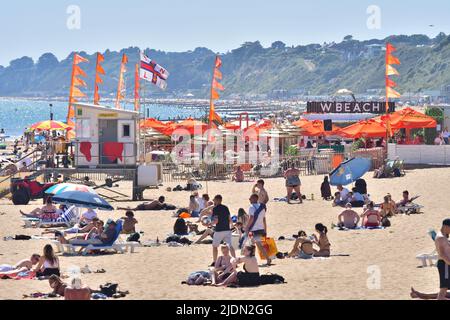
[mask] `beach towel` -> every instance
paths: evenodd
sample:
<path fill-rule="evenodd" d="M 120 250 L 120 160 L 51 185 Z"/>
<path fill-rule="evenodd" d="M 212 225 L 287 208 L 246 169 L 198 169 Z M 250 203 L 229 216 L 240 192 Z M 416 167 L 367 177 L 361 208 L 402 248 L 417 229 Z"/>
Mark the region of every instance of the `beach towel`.
<path fill-rule="evenodd" d="M 124 144 L 123 143 L 113 142 L 105 142 L 103 146 L 103 154 L 109 161 L 114 162 L 117 160 L 123 161 Z"/>
<path fill-rule="evenodd" d="M 92 143 L 88 142 L 81 142 L 80 145 L 80 151 L 85 157 L 88 162 L 91 162 L 92 160 L 91 150 L 92 148 Z"/>
<path fill-rule="evenodd" d="M 351 229 L 343 227 L 339 227 L 338 230 L 339 231 L 345 231 L 362 230 L 384 230 L 387 228 L 380 226 L 378 227 L 357 227 L 353 229 Z"/>
<path fill-rule="evenodd" d="M 19 272 L 11 274 L 1 274 L 0 272 L 0 278 L 6 280 L 4 279 L 21 280 L 31 280 L 35 279 L 36 275 L 36 273 L 31 271 L 22 271 L 24 272 Z"/>

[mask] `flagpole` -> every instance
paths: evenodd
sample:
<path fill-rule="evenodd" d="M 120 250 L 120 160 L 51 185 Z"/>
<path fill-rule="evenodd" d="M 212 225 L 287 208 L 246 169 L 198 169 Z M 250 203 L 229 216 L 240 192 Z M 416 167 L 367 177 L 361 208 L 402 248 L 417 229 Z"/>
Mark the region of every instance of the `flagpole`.
<path fill-rule="evenodd" d="M 94 105 L 98 104 L 100 102 L 98 101 L 97 100 L 98 91 L 97 88 L 98 88 L 97 81 L 98 72 L 99 60 L 99 53 L 97 53 L 96 69 L 95 73 L 94 84 Z"/>

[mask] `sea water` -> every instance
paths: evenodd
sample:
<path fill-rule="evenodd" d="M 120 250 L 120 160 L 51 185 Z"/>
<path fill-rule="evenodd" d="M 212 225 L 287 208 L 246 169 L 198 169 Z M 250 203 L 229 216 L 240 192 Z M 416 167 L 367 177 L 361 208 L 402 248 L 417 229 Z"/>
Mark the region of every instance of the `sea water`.
<path fill-rule="evenodd" d="M 68 103 L 64 101 L 54 101 L 18 99 L 8 98 L 0 98 L 0 129 L 4 129 L 6 134 L 11 137 L 20 137 L 26 128 L 40 121 L 50 120 L 50 113 L 53 112 L 54 120 L 65 122 L 67 113 L 67 107 Z M 145 106 L 145 115 L 153 118 L 157 118 L 163 120 L 192 117 L 197 118 L 204 116 L 206 113 L 205 108 L 200 107 L 196 108 L 187 108 L 182 106 L 172 105 L 156 105 L 153 104 Z M 133 105 L 125 105 L 124 108 L 132 111 Z M 49 107 L 51 103 L 53 106 Z"/>

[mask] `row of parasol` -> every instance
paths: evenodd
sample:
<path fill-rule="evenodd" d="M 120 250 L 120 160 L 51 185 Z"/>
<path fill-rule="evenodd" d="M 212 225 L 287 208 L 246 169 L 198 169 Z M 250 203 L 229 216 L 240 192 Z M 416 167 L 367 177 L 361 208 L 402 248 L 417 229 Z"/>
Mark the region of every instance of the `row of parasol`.
<path fill-rule="evenodd" d="M 434 128 L 438 125 L 435 119 L 417 111 L 411 108 L 407 108 L 390 114 L 367 120 L 360 121 L 345 128 L 341 128 L 333 124 L 332 131 L 326 131 L 324 121 L 319 120 L 311 121 L 305 119 L 301 119 L 291 124 L 296 128 L 299 135 L 312 137 L 327 136 L 338 136 L 355 139 L 362 138 L 377 138 L 386 137 L 389 132 L 389 137 L 401 129 L 411 130 L 411 129 Z M 151 129 L 165 136 L 170 136 L 177 130 L 181 129 L 186 131 L 193 135 L 203 134 L 209 127 L 204 123 L 190 118 L 179 123 L 171 122 L 166 123 L 153 119 L 147 119 L 141 123 L 141 129 Z M 255 135 L 265 134 L 264 132 L 274 131 L 276 127 L 272 121 L 266 119 L 253 124 L 243 129 L 244 133 L 251 132 Z M 242 129 L 236 124 L 230 123 L 224 125 L 223 131 L 237 131 Z"/>

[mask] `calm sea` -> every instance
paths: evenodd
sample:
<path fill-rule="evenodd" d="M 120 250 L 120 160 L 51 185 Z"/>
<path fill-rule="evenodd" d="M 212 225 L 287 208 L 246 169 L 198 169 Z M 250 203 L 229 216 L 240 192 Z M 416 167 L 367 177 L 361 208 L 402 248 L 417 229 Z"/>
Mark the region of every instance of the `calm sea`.
<path fill-rule="evenodd" d="M 39 121 L 50 120 L 50 108 L 49 103 L 53 104 L 54 119 L 60 121 L 65 121 L 67 113 L 67 102 L 44 101 L 33 101 L 21 99 L 16 99 L 0 98 L 0 129 L 4 129 L 7 135 L 13 137 L 17 137 L 23 134 L 24 129 Z M 205 110 L 201 108 L 184 108 L 181 106 L 155 105 L 148 105 L 146 115 L 163 120 L 172 119 L 177 117 L 186 118 L 190 116 L 198 118 L 205 114 Z M 132 105 L 123 107 L 126 109 L 132 109 Z"/>

